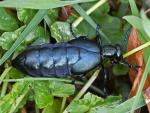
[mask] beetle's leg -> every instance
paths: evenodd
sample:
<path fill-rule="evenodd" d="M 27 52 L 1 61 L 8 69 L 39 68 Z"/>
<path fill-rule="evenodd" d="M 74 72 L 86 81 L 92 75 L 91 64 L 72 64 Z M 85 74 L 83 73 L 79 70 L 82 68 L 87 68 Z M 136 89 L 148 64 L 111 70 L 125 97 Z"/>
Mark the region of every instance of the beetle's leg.
<path fill-rule="evenodd" d="M 107 95 L 108 97 L 109 92 L 108 94 L 108 91 L 106 87 L 108 81 L 108 77 L 109 78 L 105 69 L 103 65 L 104 64 L 101 64 L 102 78 L 103 82 L 102 80 L 103 84 L 102 82 L 103 87 L 102 85 L 103 89 L 103 91 L 106 97 Z"/>
<path fill-rule="evenodd" d="M 99 34 L 100 27 L 101 26 L 97 25 L 96 30 L 96 37 L 98 44 L 100 48 L 101 51 L 102 49 L 102 42 L 100 32 Z"/>
<path fill-rule="evenodd" d="M 142 67 L 138 65 L 133 65 L 128 63 L 127 61 L 123 60 L 122 60 L 118 63 L 123 64 L 127 65 L 130 69 L 131 68 L 137 69 Z"/>
<path fill-rule="evenodd" d="M 113 59 L 110 59 L 111 64 L 119 64 L 119 62 Z"/>
<path fill-rule="evenodd" d="M 76 40 L 78 38 L 75 33 L 74 34 L 72 27 L 73 29 L 72 24 L 71 22 L 70 24 L 70 31 L 71 33 L 74 37 Z"/>
<path fill-rule="evenodd" d="M 136 69 L 134 70 L 137 72 L 139 71 L 137 69 L 142 67 L 138 65 L 133 65 L 128 63 L 127 61 L 123 60 L 118 61 L 112 60 L 111 59 L 111 63 L 114 64 L 122 64 L 128 66 L 130 68 Z"/>

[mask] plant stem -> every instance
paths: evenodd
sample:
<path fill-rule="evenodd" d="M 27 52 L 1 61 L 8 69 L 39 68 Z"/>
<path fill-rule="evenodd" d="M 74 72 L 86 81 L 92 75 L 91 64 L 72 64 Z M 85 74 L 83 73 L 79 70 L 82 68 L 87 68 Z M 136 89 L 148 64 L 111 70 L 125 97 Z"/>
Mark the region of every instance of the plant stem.
<path fill-rule="evenodd" d="M 1 93 L 1 97 L 5 96 L 7 90 L 8 82 L 4 82 L 2 88 Z M 9 75 L 7 75 L 6 78 L 9 79 Z"/>
<path fill-rule="evenodd" d="M 0 80 L 0 86 L 1 84 L 9 71 L 10 71 L 12 67 L 8 67 L 10 68 L 6 68 L 2 74 L 1 73 Z"/>
<path fill-rule="evenodd" d="M 60 113 L 62 113 L 66 104 L 66 102 L 67 98 L 65 97 L 63 97 L 62 103 L 60 111 Z"/>
<path fill-rule="evenodd" d="M 150 46 L 150 41 L 146 43 L 128 52 L 123 55 L 123 58 L 125 58 L 143 49 L 149 46 Z"/>
<path fill-rule="evenodd" d="M 36 104 L 35 106 L 35 113 L 40 113 L 39 109 L 38 108 Z"/>
<path fill-rule="evenodd" d="M 41 81 L 39 80 L 46 81 L 56 81 L 67 82 L 71 82 L 71 80 L 64 79 L 56 78 L 46 78 L 40 77 L 38 78 L 34 77 L 36 78 L 32 77 L 30 77 L 28 78 L 14 79 L 8 79 L 0 80 L 0 82 L 5 82 L 5 81 L 9 82 L 13 82 L 24 81 Z"/>
<path fill-rule="evenodd" d="M 82 96 L 87 90 L 95 80 L 98 76 L 100 71 L 101 70 L 98 70 L 94 72 L 94 73 L 88 81 L 80 91 L 74 99 L 78 99 L 82 97 Z"/>

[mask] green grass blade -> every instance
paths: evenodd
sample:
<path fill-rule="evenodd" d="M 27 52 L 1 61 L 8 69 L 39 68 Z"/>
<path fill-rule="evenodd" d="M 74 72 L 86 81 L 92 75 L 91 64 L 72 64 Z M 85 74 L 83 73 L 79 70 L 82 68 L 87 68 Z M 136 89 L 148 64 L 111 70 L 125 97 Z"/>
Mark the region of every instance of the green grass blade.
<path fill-rule="evenodd" d="M 133 104 L 134 99 L 135 101 L 135 96 L 131 98 L 117 106 L 113 109 L 109 110 L 108 113 L 126 113 L 130 111 Z M 146 104 L 142 95 L 141 95 L 139 99 L 139 103 L 136 105 L 136 109 L 137 109 L 145 105 Z"/>
<path fill-rule="evenodd" d="M 97 25 L 90 16 L 89 17 L 83 9 L 81 9 L 83 8 L 78 5 L 76 3 L 74 6 L 73 4 L 73 8 L 86 20 L 95 30 L 97 26 Z M 105 38 L 108 42 L 108 43 L 112 43 L 111 42 L 107 36 L 100 30 L 99 33 L 100 31 L 101 36 Z"/>
<path fill-rule="evenodd" d="M 150 56 L 149 56 L 145 69 L 145 70 L 142 77 L 138 90 L 136 94 L 135 99 L 132 106 L 131 113 L 134 113 L 135 108 L 136 110 L 136 106 L 139 102 L 139 99 L 142 93 L 142 90 L 146 79 L 150 70 Z"/>
<path fill-rule="evenodd" d="M 39 10 L 32 20 L 31 21 L 27 26 L 24 31 L 23 31 L 15 42 L 12 46 L 3 56 L 0 60 L 0 65 L 2 65 L 12 54 L 20 44 L 24 41 L 26 36 L 39 24 L 46 14 L 47 14 L 48 10 Z"/>
<path fill-rule="evenodd" d="M 150 30 L 149 32 L 150 26 L 150 21 L 148 17 L 146 15 L 144 11 L 144 10 L 141 11 L 142 23 L 145 33 L 146 32 L 148 36 L 148 39 L 150 39 Z"/>
<path fill-rule="evenodd" d="M 135 2 L 135 0 L 129 0 L 129 2 L 131 9 L 132 15 L 137 16 L 139 16 L 139 12 Z"/>
<path fill-rule="evenodd" d="M 54 0 L 7 0 L 3 1 L 0 1 L 0 7 L 11 7 L 24 8 L 39 9 L 50 9 L 64 6 L 69 5 L 80 3 L 88 2 L 97 1 L 95 0 L 75 0 L 71 1 L 73 0 L 68 1 Z"/>

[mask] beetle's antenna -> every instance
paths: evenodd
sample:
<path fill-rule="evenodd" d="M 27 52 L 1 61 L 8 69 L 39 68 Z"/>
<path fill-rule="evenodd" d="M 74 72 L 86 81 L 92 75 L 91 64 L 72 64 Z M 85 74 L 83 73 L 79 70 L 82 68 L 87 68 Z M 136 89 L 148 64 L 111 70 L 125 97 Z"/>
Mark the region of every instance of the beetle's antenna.
<path fill-rule="evenodd" d="M 96 37 L 98 44 L 100 48 L 101 51 L 102 49 L 102 43 L 101 36 L 99 32 L 100 28 L 100 27 L 97 23 L 96 32 Z"/>
<path fill-rule="evenodd" d="M 73 31 L 72 27 L 73 29 L 72 24 L 71 22 L 70 24 L 70 31 L 74 37 L 75 38 L 77 39 L 77 37 Z"/>

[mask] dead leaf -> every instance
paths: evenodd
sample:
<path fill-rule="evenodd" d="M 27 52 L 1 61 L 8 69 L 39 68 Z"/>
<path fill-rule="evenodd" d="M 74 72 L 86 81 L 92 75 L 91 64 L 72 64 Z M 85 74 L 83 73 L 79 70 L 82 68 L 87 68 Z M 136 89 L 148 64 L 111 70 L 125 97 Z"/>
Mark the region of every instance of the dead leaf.
<path fill-rule="evenodd" d="M 70 17 L 68 16 L 75 15 L 75 13 L 73 9 L 72 10 L 72 6 L 69 5 L 61 8 L 60 9 L 58 13 L 58 19 L 61 21 L 65 21 Z"/>
<path fill-rule="evenodd" d="M 135 65 L 137 65 L 142 66 L 142 67 L 136 70 L 134 69 L 129 69 L 129 76 L 131 81 L 133 85 L 130 93 L 130 97 L 134 96 L 136 93 L 142 77 L 145 67 L 144 60 L 143 61 L 144 57 L 144 53 L 142 49 L 141 51 L 139 51 L 132 55 L 128 57 L 128 63 Z M 138 35 L 136 29 L 132 28 L 132 30 L 129 37 L 128 42 L 128 51 L 129 51 L 141 45 L 140 40 L 139 42 Z M 150 86 L 150 76 L 148 76 L 147 81 L 146 79 L 144 87 L 143 89 L 145 89 Z"/>

